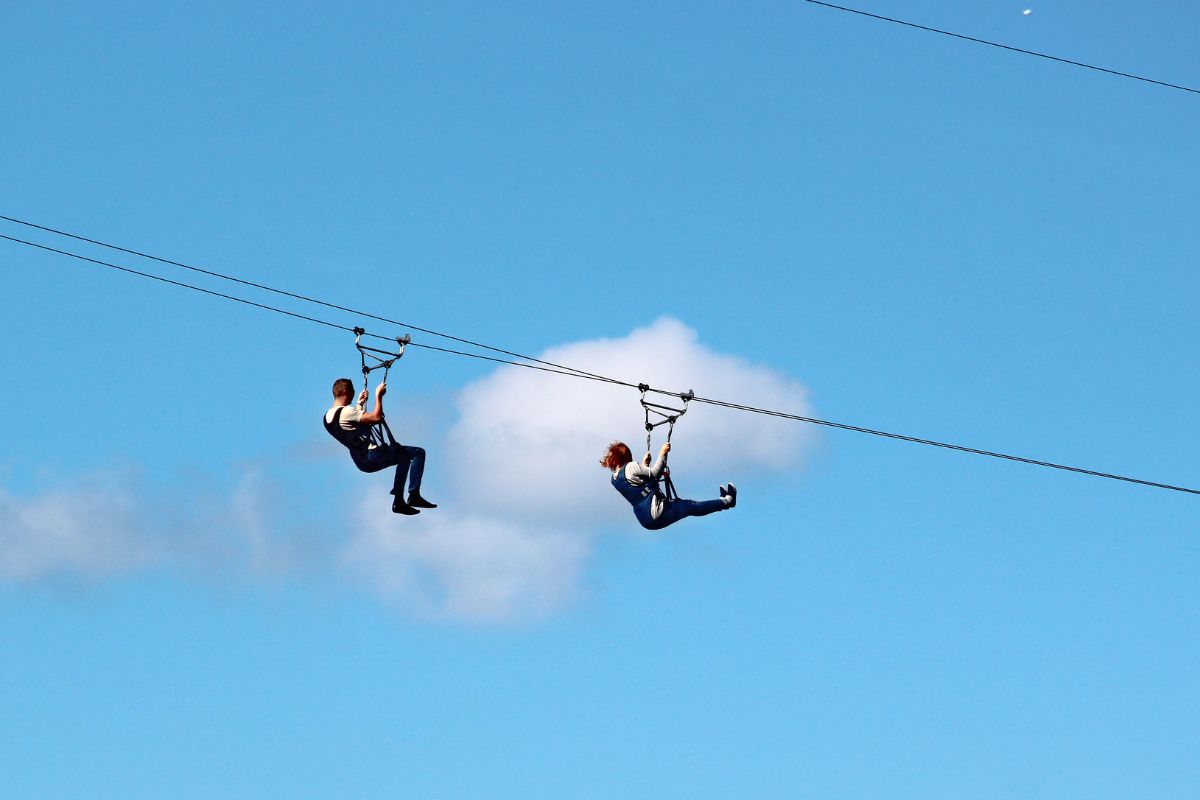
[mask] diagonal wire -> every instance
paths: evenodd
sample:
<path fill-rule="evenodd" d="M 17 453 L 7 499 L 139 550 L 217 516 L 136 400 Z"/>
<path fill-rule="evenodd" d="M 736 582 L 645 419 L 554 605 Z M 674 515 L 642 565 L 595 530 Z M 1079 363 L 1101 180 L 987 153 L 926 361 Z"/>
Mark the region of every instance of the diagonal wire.
<path fill-rule="evenodd" d="M 819 0 L 802 0 L 811 4 L 895 24 L 1006 50 L 1083 68 L 1112 75 L 1131 79 L 1200 95 L 1200 89 L 1158 80 L 1130 73 L 1120 71 L 1000 43 L 886 16 Z"/>
<path fill-rule="evenodd" d="M 900 434 L 710 398 L 695 396 L 692 401 L 743 412 L 764 415 L 918 444 L 953 450 L 965 453 L 1050 468 L 1156 488 L 1200 495 L 1200 490 L 1013 455 Z M 59 249 L 0 234 L 1 239 L 182 288 L 344 331 L 355 332 L 352 328 L 245 299 Z M 411 346 L 508 365 L 639 389 L 639 385 L 567 368 L 548 367 L 430 345 L 409 342 Z M 683 398 L 680 393 L 646 387 L 649 391 Z M 363 335 L 387 341 L 395 339 L 363 331 Z"/>
<path fill-rule="evenodd" d="M 329 327 L 353 333 L 357 329 L 324 320 L 175 280 L 101 260 L 6 235 L 0 233 L 0 239 L 49 252 L 182 288 Z M 530 364 L 416 342 L 410 342 L 409 346 L 514 366 L 518 366 L 567 376 L 599 381 L 636 388 L 635 384 L 601 376 L 596 376 L 567 368 L 559 369 Z M 395 342 L 392 338 L 364 331 L 362 335 L 388 342 Z"/>
<path fill-rule="evenodd" d="M 734 403 L 696 396 L 692 401 L 729 409 L 765 415 L 881 437 L 972 454 L 1072 472 L 1152 487 L 1200 495 L 1200 490 L 1109 473 L 1025 457 L 884 431 Z"/>
<path fill-rule="evenodd" d="M 0 233 L 0 239 L 65 256 L 82 261 L 117 270 L 130 274 L 232 301 L 345 331 L 354 332 L 352 328 L 234 296 L 119 265 L 6 235 Z M 388 338 L 370 334 L 376 338 Z"/>
<path fill-rule="evenodd" d="M 603 376 L 466 339 L 340 305 L 207 269 L 77 234 L 0 214 L 1 220 L 139 257 L 254 288 L 275 294 L 418 331 L 424 333 L 561 370 L 608 382 L 613 380 Z"/>
<path fill-rule="evenodd" d="M 632 388 L 637 388 L 636 384 L 612 378 L 584 372 L 570 368 L 557 369 L 550 367 L 520 362 L 421 343 L 411 342 L 408 346 L 415 347 L 497 363 L 520 367 L 577 378 L 595 381 Z"/>

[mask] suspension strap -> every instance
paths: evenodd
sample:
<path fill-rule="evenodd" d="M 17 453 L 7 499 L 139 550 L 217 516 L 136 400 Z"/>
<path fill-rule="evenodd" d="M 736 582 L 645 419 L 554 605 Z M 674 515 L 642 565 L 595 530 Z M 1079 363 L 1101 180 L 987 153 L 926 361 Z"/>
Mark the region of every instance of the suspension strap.
<path fill-rule="evenodd" d="M 355 334 L 355 345 L 360 354 L 363 382 L 363 390 L 369 392 L 369 376 L 372 371 L 382 368 L 384 371 L 381 383 L 386 383 L 389 372 L 394 363 L 403 357 L 406 347 L 411 341 L 411 336 L 407 334 L 396 338 L 398 352 L 387 351 L 364 345 L 360 341 L 365 332 L 363 328 L 357 327 L 352 330 Z M 376 446 L 392 445 L 396 443 L 385 417 L 370 427 L 369 434 L 371 443 Z M 374 363 L 368 365 L 368 358 Z"/>
<path fill-rule="evenodd" d="M 677 395 L 669 395 L 682 401 L 682 407 L 669 406 L 651 402 L 646 399 L 646 395 L 652 389 L 646 384 L 638 384 L 638 388 L 641 393 L 640 400 L 645 416 L 645 429 L 647 433 L 647 452 L 651 452 L 653 429 L 662 425 L 667 425 L 666 442 L 670 444 L 674 426 L 677 420 L 686 413 L 689 403 L 695 396 L 693 390 Z M 664 466 L 663 477 L 664 493 L 668 501 L 674 501 L 678 496 L 675 490 L 669 469 L 666 465 L 667 457 L 663 457 Z M 652 415 L 656 418 L 653 422 Z"/>

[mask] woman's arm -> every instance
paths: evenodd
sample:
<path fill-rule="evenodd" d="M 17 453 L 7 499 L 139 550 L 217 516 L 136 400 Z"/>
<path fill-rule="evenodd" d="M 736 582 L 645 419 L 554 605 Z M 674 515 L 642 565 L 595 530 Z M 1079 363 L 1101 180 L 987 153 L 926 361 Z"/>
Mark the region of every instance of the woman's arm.
<path fill-rule="evenodd" d="M 641 463 L 635 462 L 631 462 L 626 467 L 626 476 L 630 478 L 636 477 L 645 480 L 658 480 L 663 472 L 665 465 L 665 458 L 671 447 L 669 443 L 665 443 L 660 449 L 659 456 L 653 465 L 647 466 Z"/>

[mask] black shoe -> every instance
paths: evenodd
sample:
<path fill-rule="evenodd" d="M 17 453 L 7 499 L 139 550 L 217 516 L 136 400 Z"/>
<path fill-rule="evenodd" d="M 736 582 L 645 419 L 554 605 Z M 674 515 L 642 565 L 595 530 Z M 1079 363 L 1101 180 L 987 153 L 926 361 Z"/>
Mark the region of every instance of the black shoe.
<path fill-rule="evenodd" d="M 392 507 L 392 511 L 395 513 L 405 515 L 415 515 L 420 513 L 419 510 L 404 502 L 400 497 L 396 497 L 393 502 Z"/>
<path fill-rule="evenodd" d="M 408 505 L 415 508 L 419 508 L 432 509 L 437 508 L 437 505 L 430 502 L 421 496 L 419 491 L 411 491 L 408 496 Z"/>

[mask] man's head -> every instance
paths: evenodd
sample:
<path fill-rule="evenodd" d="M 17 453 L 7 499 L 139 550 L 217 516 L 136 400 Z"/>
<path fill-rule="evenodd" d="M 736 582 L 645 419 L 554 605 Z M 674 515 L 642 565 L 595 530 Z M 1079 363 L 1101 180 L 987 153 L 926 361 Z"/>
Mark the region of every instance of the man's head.
<path fill-rule="evenodd" d="M 335 401 L 343 400 L 348 403 L 352 398 L 354 394 L 354 384 L 350 379 L 344 378 L 339 378 L 333 384 L 332 391 Z"/>

